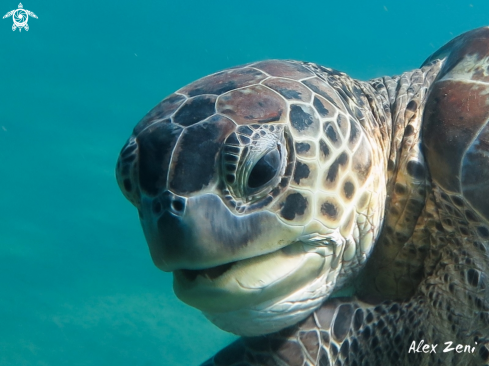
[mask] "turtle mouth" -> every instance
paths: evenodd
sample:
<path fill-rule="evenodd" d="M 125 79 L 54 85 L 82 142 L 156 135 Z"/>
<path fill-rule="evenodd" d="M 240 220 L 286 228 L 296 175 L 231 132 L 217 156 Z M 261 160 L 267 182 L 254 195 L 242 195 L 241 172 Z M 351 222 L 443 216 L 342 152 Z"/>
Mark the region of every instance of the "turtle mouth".
<path fill-rule="evenodd" d="M 196 276 L 201 276 L 206 278 L 212 280 L 216 279 L 233 267 L 233 265 L 237 263 L 237 260 L 232 262 L 204 269 L 197 270 L 183 269 L 180 270 L 181 274 L 189 281 L 193 281 L 198 277 Z"/>
<path fill-rule="evenodd" d="M 331 271 L 335 255 L 332 249 L 327 246 L 320 246 L 299 242 L 295 242 L 291 244 L 273 252 L 226 263 L 203 269 L 180 269 L 173 271 L 174 279 L 174 291 L 178 298 L 188 304 L 205 312 L 216 313 L 235 311 L 240 309 L 257 307 L 262 304 L 282 299 L 312 283 L 319 277 Z"/>

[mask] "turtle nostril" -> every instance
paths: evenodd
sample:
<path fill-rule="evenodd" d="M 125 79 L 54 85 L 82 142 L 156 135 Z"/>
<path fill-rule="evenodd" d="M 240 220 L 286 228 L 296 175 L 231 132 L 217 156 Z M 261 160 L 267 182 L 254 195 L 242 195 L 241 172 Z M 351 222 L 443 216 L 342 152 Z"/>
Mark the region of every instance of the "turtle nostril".
<path fill-rule="evenodd" d="M 178 212 L 182 212 L 184 209 L 184 205 L 183 201 L 179 200 L 174 200 L 172 203 L 172 207 L 174 211 Z"/>

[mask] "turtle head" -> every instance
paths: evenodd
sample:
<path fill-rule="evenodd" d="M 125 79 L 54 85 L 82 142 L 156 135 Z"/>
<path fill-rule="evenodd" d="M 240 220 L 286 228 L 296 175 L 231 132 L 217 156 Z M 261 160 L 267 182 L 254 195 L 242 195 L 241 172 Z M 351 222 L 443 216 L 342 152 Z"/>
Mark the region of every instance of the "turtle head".
<path fill-rule="evenodd" d="M 124 194 L 137 208 L 153 261 L 161 270 L 174 272 L 174 292 L 183 301 L 203 311 L 206 316 L 222 329 L 242 335 L 255 335 L 273 332 L 293 324 L 306 317 L 337 289 L 356 273 L 370 251 L 382 214 L 382 179 L 375 172 L 375 159 L 370 143 L 359 122 L 349 114 L 337 92 L 301 63 L 289 61 L 265 61 L 209 75 L 179 90 L 162 101 L 141 120 L 121 152 L 116 171 L 119 185 Z"/>

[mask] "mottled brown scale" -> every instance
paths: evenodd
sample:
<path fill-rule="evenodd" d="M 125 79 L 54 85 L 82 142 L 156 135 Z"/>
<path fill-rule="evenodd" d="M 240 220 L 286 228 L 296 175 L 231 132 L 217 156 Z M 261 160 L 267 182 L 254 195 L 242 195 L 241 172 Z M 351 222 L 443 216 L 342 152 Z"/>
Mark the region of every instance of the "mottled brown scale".
<path fill-rule="evenodd" d="M 295 141 L 294 147 L 295 145 L 295 151 L 298 156 L 305 158 L 315 158 L 317 153 L 317 148 L 318 148 L 317 144 L 314 140 L 310 140 L 306 139 L 307 140 L 300 140 L 296 142 Z"/>
<path fill-rule="evenodd" d="M 307 103 L 310 102 L 312 96 L 312 92 L 307 88 L 303 86 L 300 82 L 287 79 L 277 78 L 270 78 L 272 79 L 265 80 L 262 84 L 272 89 L 282 95 L 286 99 L 290 101 L 299 101 Z"/>
<path fill-rule="evenodd" d="M 325 139 L 320 139 L 319 142 L 319 155 L 320 161 L 324 163 L 325 161 L 329 160 L 329 159 L 331 155 L 331 149 L 325 141 Z"/>
<path fill-rule="evenodd" d="M 340 183 L 341 178 L 348 167 L 349 157 L 347 153 L 343 152 L 338 156 L 337 156 L 325 172 L 323 176 L 323 180 L 322 184 L 325 190 L 335 190 Z"/>
<path fill-rule="evenodd" d="M 326 138 L 330 143 L 332 145 L 336 148 L 339 148 L 343 143 L 343 139 L 339 132 L 338 126 L 337 122 L 330 122 L 328 121 L 323 123 L 323 130 L 324 138 Z"/>
<path fill-rule="evenodd" d="M 236 88 L 256 84 L 268 77 L 263 73 L 253 68 L 245 67 L 236 69 L 225 70 L 200 79 L 177 91 L 177 93 L 186 95 L 190 97 L 203 94 L 209 94 L 220 95 Z"/>
<path fill-rule="evenodd" d="M 312 214 L 312 205 L 313 199 L 310 193 L 306 191 L 297 191 L 293 189 L 289 189 L 286 194 L 282 196 L 280 200 L 277 202 L 276 207 L 279 211 L 279 216 L 284 219 L 291 223 L 306 223 L 309 221 Z"/>
<path fill-rule="evenodd" d="M 291 104 L 289 112 L 289 118 L 291 127 L 291 131 L 294 136 L 298 138 L 308 137 L 313 138 L 317 136 L 319 132 L 320 128 L 320 123 L 319 118 L 315 109 L 309 106 L 297 104 Z"/>
<path fill-rule="evenodd" d="M 349 122 L 347 118 L 345 115 L 339 114 L 338 115 L 336 123 L 343 138 L 343 139 L 347 139 L 349 136 Z"/>
<path fill-rule="evenodd" d="M 343 103 L 332 88 L 328 84 L 324 83 L 321 79 L 317 78 L 311 78 L 313 79 L 308 79 L 301 82 L 314 92 L 318 94 L 324 98 L 332 104 L 336 108 L 346 113 L 346 110 Z"/>
<path fill-rule="evenodd" d="M 369 176 L 370 171 L 372 166 L 372 162 L 371 153 L 369 149 L 366 141 L 364 140 L 359 146 L 355 152 L 352 156 L 351 161 L 352 171 L 355 175 L 360 184 L 363 184 Z"/>
<path fill-rule="evenodd" d="M 332 196 L 326 196 L 318 195 L 317 206 L 318 211 L 316 215 L 317 219 L 329 227 L 335 228 L 339 226 L 344 212 L 344 207 L 340 201 L 336 197 Z"/>
<path fill-rule="evenodd" d="M 316 162 L 301 161 L 300 159 L 297 159 L 293 176 L 293 182 L 290 184 L 300 187 L 305 188 L 310 187 L 315 185 L 317 177 L 318 171 L 318 167 Z"/>
<path fill-rule="evenodd" d="M 252 64 L 251 66 L 258 69 L 263 71 L 272 76 L 290 78 L 290 79 L 299 80 L 310 77 L 315 75 L 313 73 L 298 62 L 292 61 L 282 61 L 273 60 L 269 61 L 264 61 Z"/>
<path fill-rule="evenodd" d="M 217 112 L 229 117 L 235 122 L 240 125 L 258 123 L 285 123 L 287 116 L 287 107 L 284 99 L 270 89 L 260 85 L 256 85 L 241 89 L 228 92 L 219 97 L 217 103 Z"/>

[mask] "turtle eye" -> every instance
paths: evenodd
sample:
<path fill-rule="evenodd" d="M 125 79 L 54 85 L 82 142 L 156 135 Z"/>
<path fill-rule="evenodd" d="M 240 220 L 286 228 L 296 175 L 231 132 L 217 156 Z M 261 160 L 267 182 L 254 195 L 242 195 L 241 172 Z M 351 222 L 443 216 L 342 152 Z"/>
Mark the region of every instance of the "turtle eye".
<path fill-rule="evenodd" d="M 276 175 L 280 167 L 281 158 L 280 153 L 277 149 L 273 149 L 259 159 L 252 169 L 248 178 L 248 187 L 252 189 L 260 188 L 261 187 L 272 180 Z"/>

